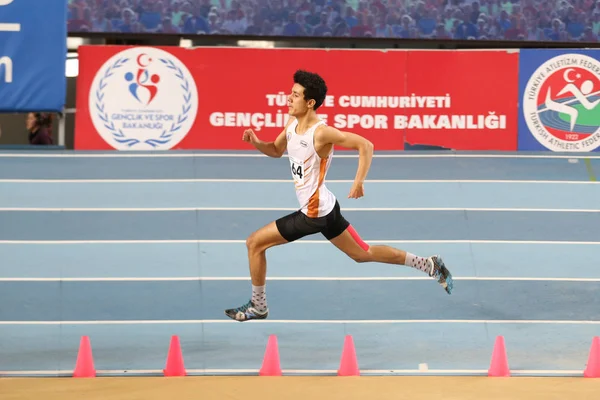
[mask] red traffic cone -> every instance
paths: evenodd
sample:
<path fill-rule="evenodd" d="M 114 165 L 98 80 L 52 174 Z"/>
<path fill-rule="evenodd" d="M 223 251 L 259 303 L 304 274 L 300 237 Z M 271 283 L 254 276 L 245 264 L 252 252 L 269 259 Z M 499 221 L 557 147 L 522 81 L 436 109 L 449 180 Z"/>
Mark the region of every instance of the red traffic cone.
<path fill-rule="evenodd" d="M 78 354 L 75 367 L 73 373 L 73 377 L 78 378 L 88 378 L 96 376 L 96 372 L 94 364 L 93 355 L 90 340 L 88 336 L 82 336 L 80 342 Z"/>
<path fill-rule="evenodd" d="M 353 338 L 351 335 L 346 335 L 343 348 L 340 364 L 338 371 L 338 376 L 359 376 L 360 374 Z"/>
<path fill-rule="evenodd" d="M 589 378 L 600 378 L 600 337 L 593 337 L 592 343 L 586 367 L 584 371 L 584 377 Z"/>
<path fill-rule="evenodd" d="M 490 366 L 488 373 L 488 376 L 493 377 L 510 377 L 510 372 L 505 345 L 504 338 L 503 336 L 497 336 L 494 347 L 491 361 Z"/>
<path fill-rule="evenodd" d="M 175 335 L 172 335 L 169 350 L 167 357 L 165 369 L 163 371 L 164 376 L 170 377 L 175 376 L 186 376 L 186 370 L 184 365 L 184 361 L 181 349 L 179 337 Z"/>
<path fill-rule="evenodd" d="M 280 360 L 278 346 L 277 337 L 274 335 L 270 335 L 268 341 L 266 348 L 262 365 L 259 371 L 259 376 L 282 376 L 282 372 L 280 364 Z"/>

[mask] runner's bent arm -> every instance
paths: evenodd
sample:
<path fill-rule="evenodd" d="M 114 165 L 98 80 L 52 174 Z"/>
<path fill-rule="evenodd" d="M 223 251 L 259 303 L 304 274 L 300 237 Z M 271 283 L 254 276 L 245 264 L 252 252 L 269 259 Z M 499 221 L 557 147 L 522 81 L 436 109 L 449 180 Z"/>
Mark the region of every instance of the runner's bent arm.
<path fill-rule="evenodd" d="M 291 118 L 287 123 L 285 127 L 282 131 L 273 142 L 266 142 L 259 139 L 253 131 L 252 129 L 245 129 L 243 136 L 243 140 L 250 143 L 257 149 L 264 154 L 270 157 L 276 158 L 280 158 L 286 150 L 287 138 L 287 129 L 291 122 Z"/>
<path fill-rule="evenodd" d="M 359 158 L 358 167 L 354 183 L 362 185 L 365 180 L 371 164 L 374 147 L 370 141 L 359 135 L 349 132 L 344 132 L 332 127 L 328 126 L 317 131 L 317 133 L 315 138 L 319 144 L 332 144 L 351 149 L 358 150 L 359 154 Z"/>
<path fill-rule="evenodd" d="M 273 142 L 266 142 L 261 140 L 257 138 L 253 145 L 260 151 L 264 154 L 270 157 L 276 158 L 280 158 L 286 150 L 286 132 L 284 129 Z"/>

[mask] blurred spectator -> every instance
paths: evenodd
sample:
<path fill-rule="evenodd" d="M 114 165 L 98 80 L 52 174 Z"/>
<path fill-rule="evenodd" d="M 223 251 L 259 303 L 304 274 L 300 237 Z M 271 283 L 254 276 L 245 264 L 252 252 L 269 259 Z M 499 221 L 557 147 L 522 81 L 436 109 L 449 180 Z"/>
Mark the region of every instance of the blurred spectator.
<path fill-rule="evenodd" d="M 94 13 L 95 17 L 92 23 L 92 31 L 99 32 L 109 32 L 113 30 L 111 22 L 107 17 L 108 11 L 101 8 L 97 8 Z"/>
<path fill-rule="evenodd" d="M 598 42 L 600 31 L 600 0 L 69 0 L 68 27 L 69 32 L 128 32 L 200 34 L 224 34 L 265 36 L 360 37 L 408 38 L 447 38 L 477 40 L 571 41 L 584 42 Z"/>
<path fill-rule="evenodd" d="M 323 11 L 320 15 L 320 21 L 318 25 L 314 27 L 313 31 L 311 36 L 320 37 L 331 36 L 333 32 L 332 27 L 329 26 L 329 17 L 327 12 Z"/>
<path fill-rule="evenodd" d="M 478 30 L 475 24 L 471 20 L 471 16 L 463 12 L 459 12 L 458 17 L 463 20 L 456 27 L 454 38 L 461 40 L 465 40 L 473 38 L 477 38 L 479 34 Z"/>
<path fill-rule="evenodd" d="M 26 128 L 29 133 L 28 138 L 31 145 L 53 145 L 52 134 L 52 114 L 46 113 L 28 113 L 26 119 Z"/>

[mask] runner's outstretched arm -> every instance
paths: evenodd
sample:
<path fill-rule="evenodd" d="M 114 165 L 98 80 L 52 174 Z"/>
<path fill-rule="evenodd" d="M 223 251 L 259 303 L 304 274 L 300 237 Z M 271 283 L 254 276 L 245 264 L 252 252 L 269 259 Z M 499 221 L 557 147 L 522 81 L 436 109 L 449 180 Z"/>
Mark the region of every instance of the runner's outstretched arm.
<path fill-rule="evenodd" d="M 280 158 L 284 153 L 286 149 L 287 140 L 286 133 L 287 128 L 292 120 L 291 118 L 282 131 L 273 142 L 266 142 L 259 139 L 252 129 L 246 129 L 243 134 L 242 140 L 251 144 L 257 149 L 264 154 L 270 157 L 276 158 Z"/>

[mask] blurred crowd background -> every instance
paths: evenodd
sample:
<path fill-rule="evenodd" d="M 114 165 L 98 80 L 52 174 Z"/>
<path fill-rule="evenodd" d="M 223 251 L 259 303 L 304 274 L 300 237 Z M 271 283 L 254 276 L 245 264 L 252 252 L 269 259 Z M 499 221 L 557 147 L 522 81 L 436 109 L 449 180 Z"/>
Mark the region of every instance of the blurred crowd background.
<path fill-rule="evenodd" d="M 225 35 L 337 37 L 363 37 L 421 39 L 496 40 L 582 42 L 598 42 L 600 30 L 600 0 L 218 0 L 69 0 L 68 31 L 73 32 L 106 32 Z"/>

